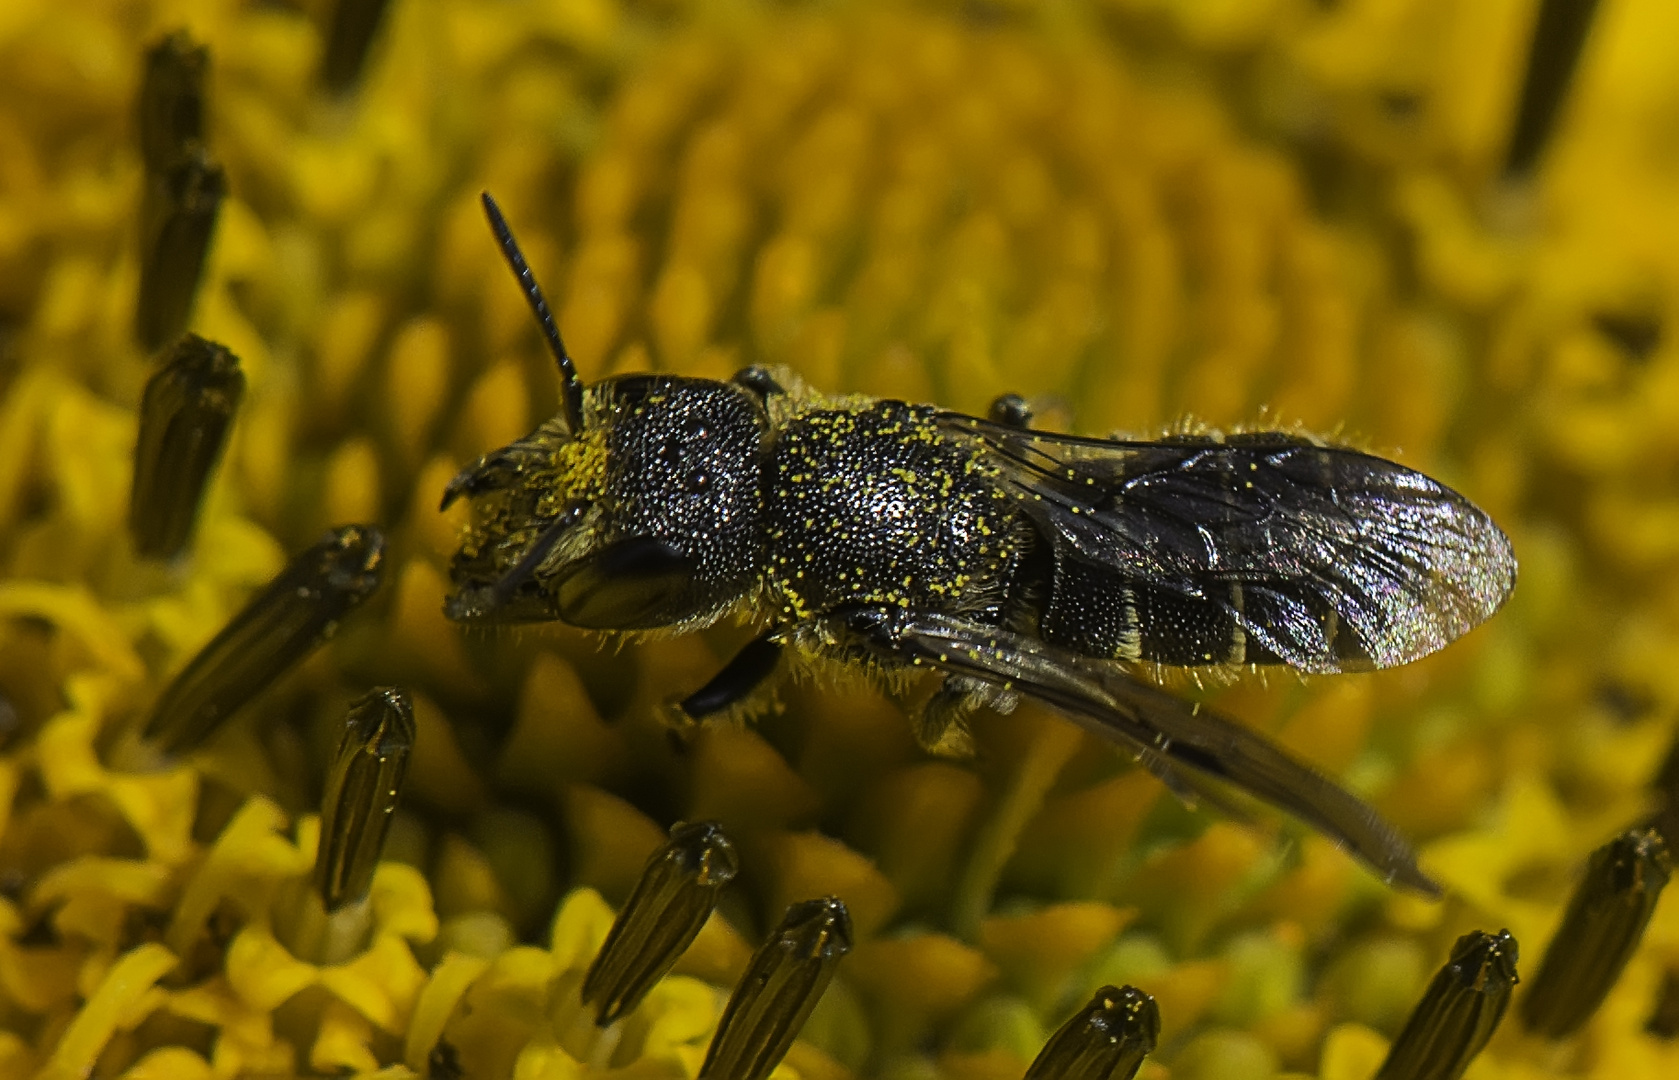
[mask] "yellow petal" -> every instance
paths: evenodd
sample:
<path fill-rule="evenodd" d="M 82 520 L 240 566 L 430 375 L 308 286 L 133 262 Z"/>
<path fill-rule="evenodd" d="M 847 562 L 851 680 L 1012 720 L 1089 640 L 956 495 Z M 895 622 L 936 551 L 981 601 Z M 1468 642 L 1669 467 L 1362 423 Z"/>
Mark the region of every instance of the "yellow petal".
<path fill-rule="evenodd" d="M 416 999 L 425 981 L 425 973 L 402 938 L 381 934 L 362 954 L 343 966 L 321 969 L 320 982 L 328 989 L 385 1031 L 399 1035 L 407 1024 Z"/>
<path fill-rule="evenodd" d="M 302 990 L 318 981 L 319 973 L 316 968 L 297 959 L 262 925 L 251 925 L 240 931 L 229 947 L 225 966 L 230 984 L 241 998 L 257 1009 L 271 1010 Z"/>
<path fill-rule="evenodd" d="M 322 1010 L 318 1034 L 309 1056 L 310 1067 L 324 1073 L 346 1070 L 365 1072 L 377 1070 L 379 1062 L 369 1048 L 373 1035 L 368 1019 L 356 1010 L 338 1002 L 331 1002 Z"/>
<path fill-rule="evenodd" d="M 443 1030 L 461 997 L 470 985 L 488 966 L 487 960 L 450 951 L 433 970 L 417 997 L 405 1040 L 404 1058 L 410 1069 L 421 1070 L 427 1068 L 429 1055 L 443 1034 Z"/>
<path fill-rule="evenodd" d="M 126 954 L 115 964 L 66 1029 L 41 1076 L 42 1080 L 86 1077 L 109 1039 L 125 1021 L 132 1025 L 142 1018 L 131 1014 L 136 1003 L 150 995 L 156 981 L 176 965 L 176 956 L 162 945 L 154 943 L 138 947 Z"/>
<path fill-rule="evenodd" d="M 310 864 L 279 832 L 288 822 L 282 809 L 265 798 L 255 797 L 247 800 L 225 828 L 188 882 L 175 909 L 165 940 L 179 952 L 187 952 L 216 908 L 225 899 L 237 896 L 245 905 L 246 912 L 265 911 L 273 882 L 305 872 Z"/>
<path fill-rule="evenodd" d="M 584 1069 L 562 1049 L 551 1042 L 533 1041 L 524 1047 L 517 1057 L 513 1073 L 514 1080 L 572 1080 L 583 1075 Z"/>
<path fill-rule="evenodd" d="M 208 1080 L 212 1076 L 210 1065 L 196 1053 L 182 1047 L 166 1046 L 150 1052 L 121 1074 L 122 1080 Z"/>
<path fill-rule="evenodd" d="M 550 932 L 551 951 L 555 972 L 586 969 L 593 960 L 614 921 L 614 912 L 594 889 L 583 888 L 574 890 L 562 901 Z"/>
<path fill-rule="evenodd" d="M 375 925 L 378 933 L 392 935 L 417 943 L 429 942 L 438 934 L 438 919 L 433 906 L 430 888 L 423 874 L 415 868 L 404 863 L 382 862 L 376 868 L 369 895 Z"/>

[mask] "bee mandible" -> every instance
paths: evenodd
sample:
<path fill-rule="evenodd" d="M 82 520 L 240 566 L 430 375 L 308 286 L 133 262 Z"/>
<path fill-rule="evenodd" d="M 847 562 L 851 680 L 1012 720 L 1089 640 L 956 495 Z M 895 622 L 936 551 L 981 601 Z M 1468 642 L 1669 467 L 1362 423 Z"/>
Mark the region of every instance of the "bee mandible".
<path fill-rule="evenodd" d="M 1024 694 L 1129 751 L 1178 793 L 1226 805 L 1230 787 L 1277 807 L 1324 833 L 1391 882 L 1433 893 L 1407 842 L 1362 801 L 1253 731 L 1133 677 L 1137 666 L 1212 667 L 1281 665 L 1311 674 L 1392 668 L 1438 650 L 1494 614 L 1513 589 L 1517 564 L 1507 536 L 1470 501 L 1427 476 L 1376 456 L 1291 433 L 1191 434 L 1153 441 L 1084 438 L 1032 430 L 1023 401 L 1008 395 L 984 418 L 896 400 L 820 394 L 786 371 L 751 366 L 726 381 L 639 372 L 582 385 L 544 297 L 493 199 L 483 206 L 563 375 L 563 410 L 522 439 L 481 457 L 448 484 L 442 506 L 468 497 L 472 519 L 452 563 L 447 617 L 470 625 L 554 621 L 606 633 L 686 632 L 732 618 L 759 631 L 721 671 L 677 706 L 692 721 L 752 712 L 780 671 L 840 665 L 897 687 L 918 669 L 936 672 L 940 684 L 915 718 L 917 739 L 932 749 L 959 743 L 965 716 L 982 706 L 1008 711 Z"/>

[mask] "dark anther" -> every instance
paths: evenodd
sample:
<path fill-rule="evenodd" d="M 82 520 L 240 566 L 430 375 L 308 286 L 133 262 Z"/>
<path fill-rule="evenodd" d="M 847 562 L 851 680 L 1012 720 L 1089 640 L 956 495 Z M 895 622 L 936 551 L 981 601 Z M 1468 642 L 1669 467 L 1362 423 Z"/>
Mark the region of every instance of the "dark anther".
<path fill-rule="evenodd" d="M 0 691 L 0 750 L 4 750 L 23 727 L 23 720 L 16 706 L 1 688 Z"/>
<path fill-rule="evenodd" d="M 195 147 L 166 171 L 149 175 L 141 213 L 141 255 L 139 296 L 136 313 L 136 335 L 142 346 L 151 351 L 179 334 L 188 322 L 226 186 L 224 172 L 201 147 Z"/>
<path fill-rule="evenodd" d="M 1524 1025 L 1537 1034 L 1558 1040 L 1572 1034 L 1596 1011 L 1635 951 L 1672 869 L 1666 845 L 1655 829 L 1633 829 L 1595 851 L 1519 1008 Z"/>
<path fill-rule="evenodd" d="M 1424 95 L 1414 90 L 1391 88 L 1378 92 L 1377 100 L 1384 112 L 1394 121 L 1407 122 L 1415 120 L 1421 112 L 1425 101 Z"/>
<path fill-rule="evenodd" d="M 1598 0 L 1542 0 L 1536 21 L 1514 127 L 1506 154 L 1504 175 L 1516 179 L 1532 172 L 1554 127 L 1592 23 Z"/>
<path fill-rule="evenodd" d="M 734 848 L 718 824 L 705 822 L 696 824 L 679 824 L 672 828 L 669 841 L 652 856 L 585 977 L 581 993 L 584 1002 L 595 1007 L 597 1026 L 605 1027 L 634 1009 L 648 991 L 667 973 L 698 934 L 715 907 L 720 892 L 739 871 Z"/>
<path fill-rule="evenodd" d="M 1607 712 L 1617 723 L 1631 724 L 1641 719 L 1655 708 L 1656 702 L 1652 695 L 1646 690 L 1616 679 L 1606 678 L 1597 683 L 1592 695 L 1594 702 Z"/>
<path fill-rule="evenodd" d="M 1490 1039 L 1505 1012 L 1517 979 L 1518 944 L 1507 929 L 1495 935 L 1474 931 L 1458 939 L 1445 966 L 1436 975 L 1393 1044 L 1376 1080 L 1457 1080 Z"/>
<path fill-rule="evenodd" d="M 208 49 L 195 43 L 185 31 L 178 31 L 163 38 L 147 52 L 138 106 L 138 121 L 140 148 L 147 175 L 164 174 L 186 157 L 190 150 L 204 141 L 204 83 L 209 64 Z"/>
<path fill-rule="evenodd" d="M 1662 762 L 1651 779 L 1649 786 L 1659 799 L 1668 803 L 1679 803 L 1679 735 L 1675 735 Z"/>
<path fill-rule="evenodd" d="M 204 84 L 209 62 L 207 49 L 195 44 L 185 32 L 175 32 L 148 49 L 137 109 L 140 149 L 146 171 L 140 218 L 140 286 L 135 325 L 136 336 L 145 349 L 157 349 L 186 327 L 225 188 L 223 170 L 210 158 L 205 145 Z"/>
<path fill-rule="evenodd" d="M 224 448 L 230 427 L 246 384 L 237 358 L 224 347 L 189 333 L 178 342 L 165 365 L 148 380 L 142 403 L 129 512 L 129 527 L 139 554 L 164 559 L 178 555 L 189 545 L 208 480 Z"/>
<path fill-rule="evenodd" d="M 781 1060 L 829 983 L 839 961 L 852 947 L 852 930 L 848 910 L 837 897 L 829 897 L 790 905 L 780 926 L 766 943 L 757 950 L 725 1009 L 699 1073 L 699 1080 L 764 1080 Z"/>
<path fill-rule="evenodd" d="M 1662 338 L 1662 323 L 1658 315 L 1626 312 L 1600 311 L 1592 315 L 1592 322 L 1595 328 L 1624 352 L 1633 361 L 1645 361 L 1660 346 Z"/>
<path fill-rule="evenodd" d="M 360 79 L 369 49 L 383 19 L 388 0 L 338 0 L 334 6 L 331 25 L 328 33 L 321 73 L 322 84 L 333 93 L 344 93 L 353 87 Z"/>
<path fill-rule="evenodd" d="M 460 1062 L 458 1052 L 454 1046 L 446 1040 L 440 1039 L 428 1055 L 427 1064 L 427 1080 L 461 1080 L 466 1074 Z"/>
<path fill-rule="evenodd" d="M 1649 783 L 1649 789 L 1654 797 L 1655 811 L 1651 823 L 1672 848 L 1674 840 L 1679 840 L 1679 737 L 1676 737 Z"/>
<path fill-rule="evenodd" d="M 1662 1039 L 1670 1040 L 1679 1035 L 1679 971 L 1670 969 L 1666 973 L 1659 991 L 1655 1007 L 1645 1025 L 1645 1032 Z"/>
<path fill-rule="evenodd" d="M 26 925 L 14 932 L 10 940 L 12 944 L 26 949 L 49 948 L 62 946 L 63 941 L 53 919 L 57 909 L 42 910 Z"/>
<path fill-rule="evenodd" d="M 343 618 L 376 591 L 383 574 L 383 536 L 371 526 L 345 526 L 331 532 L 320 542 L 298 555 L 223 628 L 166 688 L 146 724 L 144 735 L 169 753 L 178 753 L 199 745 L 240 708 L 330 636 Z"/>
<path fill-rule="evenodd" d="M 1088 1004 L 1065 1023 L 1049 1039 L 1025 1074 L 1025 1080 L 1131 1080 L 1145 1057 L 1155 1049 L 1161 1022 L 1153 997 L 1131 986 L 1117 988 L 1110 985 L 1099 989 Z"/>
<path fill-rule="evenodd" d="M 328 777 L 322 807 L 320 839 L 312 882 L 328 914 L 367 895 L 400 794 L 415 736 L 413 706 L 406 689 L 379 687 L 352 703 Z"/>

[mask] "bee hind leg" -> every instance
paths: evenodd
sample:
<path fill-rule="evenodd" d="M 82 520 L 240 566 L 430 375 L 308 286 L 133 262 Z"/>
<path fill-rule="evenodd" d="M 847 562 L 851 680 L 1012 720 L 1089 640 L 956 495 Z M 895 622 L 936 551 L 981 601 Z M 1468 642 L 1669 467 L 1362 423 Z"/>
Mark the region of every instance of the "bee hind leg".
<path fill-rule="evenodd" d="M 974 747 L 968 720 L 976 710 L 988 706 L 1005 713 L 1012 711 L 1015 697 L 980 679 L 947 673 L 938 689 L 915 711 L 912 721 L 915 738 L 922 749 L 936 756 L 961 759 L 973 757 Z"/>

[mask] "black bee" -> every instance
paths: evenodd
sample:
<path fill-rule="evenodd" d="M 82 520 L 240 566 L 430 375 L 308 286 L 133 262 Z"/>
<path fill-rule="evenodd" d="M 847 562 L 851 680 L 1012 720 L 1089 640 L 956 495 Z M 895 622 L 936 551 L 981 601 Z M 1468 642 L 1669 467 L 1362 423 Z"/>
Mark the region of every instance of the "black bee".
<path fill-rule="evenodd" d="M 484 456 L 449 483 L 442 505 L 469 496 L 473 520 L 453 561 L 449 618 L 479 624 L 557 620 L 590 630 L 681 632 L 736 618 L 762 632 L 679 708 L 695 720 L 751 708 L 778 667 L 858 666 L 893 685 L 918 668 L 939 672 L 943 683 L 920 712 L 917 737 L 934 749 L 959 744 L 964 713 L 983 705 L 1005 710 L 1027 694 L 1128 750 L 1181 794 L 1220 795 L 1225 784 L 1293 813 L 1395 882 L 1433 892 L 1406 843 L 1365 804 L 1248 729 L 1131 677 L 1131 665 L 1282 665 L 1313 674 L 1392 667 L 1436 651 L 1489 617 L 1512 591 L 1517 565 L 1506 535 L 1468 500 L 1424 475 L 1368 454 L 1281 432 L 1182 436 L 1155 442 L 1091 439 L 1032 431 L 1019 398 L 1001 398 L 989 420 L 889 399 L 822 396 L 784 372 L 749 367 L 727 382 L 641 373 L 581 385 L 546 304 L 500 213 L 486 194 L 485 209 L 564 374 L 564 411 L 515 443 Z"/>

